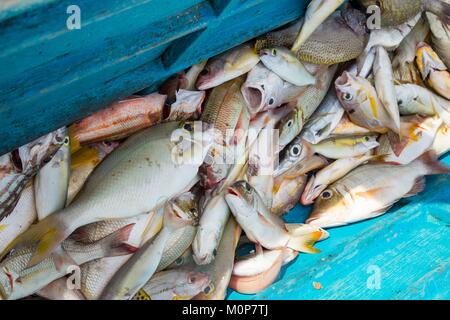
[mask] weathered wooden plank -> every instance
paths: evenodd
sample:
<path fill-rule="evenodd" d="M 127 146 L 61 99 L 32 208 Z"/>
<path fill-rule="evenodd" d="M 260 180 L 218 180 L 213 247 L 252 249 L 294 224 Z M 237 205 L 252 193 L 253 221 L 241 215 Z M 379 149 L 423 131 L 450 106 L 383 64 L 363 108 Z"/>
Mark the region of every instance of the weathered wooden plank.
<path fill-rule="evenodd" d="M 281 279 L 262 292 L 255 295 L 242 295 L 230 290 L 229 299 L 450 299 L 450 248 L 448 240 L 450 236 L 450 174 L 427 178 L 427 186 L 425 191 L 417 196 L 408 200 L 403 200 L 386 214 L 375 219 L 343 227 L 330 229 L 330 238 L 316 246 L 323 251 L 315 255 L 301 254 L 296 261 L 284 268 Z M 303 221 L 308 211 L 299 206 L 286 217 L 291 222 Z M 379 287 L 371 280 L 379 270 Z M 324 286 L 319 290 L 315 289 L 312 284 L 315 280 Z M 444 160 L 450 165 L 450 153 Z"/>

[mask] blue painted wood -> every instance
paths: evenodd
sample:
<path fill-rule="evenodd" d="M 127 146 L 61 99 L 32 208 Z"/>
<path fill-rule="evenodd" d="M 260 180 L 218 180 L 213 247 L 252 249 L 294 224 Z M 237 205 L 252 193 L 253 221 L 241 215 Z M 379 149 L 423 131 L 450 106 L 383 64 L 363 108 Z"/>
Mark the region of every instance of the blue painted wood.
<path fill-rule="evenodd" d="M 243 295 L 229 290 L 228 299 L 238 300 L 251 299 L 408 299 L 450 299 L 450 175 L 427 177 L 426 190 L 413 198 L 403 200 L 383 216 L 370 220 L 343 227 L 329 229 L 330 238 L 316 245 L 322 252 L 314 255 L 300 254 L 296 260 L 283 268 L 279 280 L 265 290 L 255 295 Z M 303 222 L 310 209 L 298 206 L 285 217 L 288 222 Z M 371 280 L 376 271 L 380 272 L 380 287 L 373 286 Z M 313 288 L 313 282 L 319 282 L 323 287 L 319 290 Z M 444 162 L 450 165 L 450 154 L 446 155 Z"/>
<path fill-rule="evenodd" d="M 32 0 L 26 1 L 11 0 L 0 3 L 0 40 L 2 47 L 0 54 L 0 134 L 0 155 L 61 126 L 80 119 L 105 106 L 115 99 L 122 98 L 145 88 L 155 89 L 158 84 L 172 74 L 299 17 L 306 5 L 307 0 L 282 0 L 278 1 L 256 0 L 213 0 L 209 1 L 193 0 L 174 1 L 156 0 L 113 0 L 101 1 L 79 0 Z M 66 27 L 66 7 L 75 4 L 81 8 L 82 29 L 69 31 Z M 119 79 L 127 79 L 127 83 L 120 84 Z M 137 70 L 151 70 L 146 74 Z"/>

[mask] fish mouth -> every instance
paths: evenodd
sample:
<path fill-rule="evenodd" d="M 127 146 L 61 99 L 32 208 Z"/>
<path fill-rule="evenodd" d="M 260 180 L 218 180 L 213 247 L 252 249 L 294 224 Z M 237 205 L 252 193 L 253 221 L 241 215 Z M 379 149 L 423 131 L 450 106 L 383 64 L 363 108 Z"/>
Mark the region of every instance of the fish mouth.
<path fill-rule="evenodd" d="M 265 93 L 263 89 L 259 86 L 246 86 L 242 88 L 242 92 L 245 102 L 246 100 L 247 105 L 249 108 L 251 113 L 255 113 L 259 112 L 263 109 L 264 105 L 263 104 Z"/>
<path fill-rule="evenodd" d="M 230 195 L 232 195 L 236 197 L 240 197 L 240 195 L 237 190 L 232 187 L 229 187 L 227 190 L 227 194 Z"/>
<path fill-rule="evenodd" d="M 341 87 L 350 86 L 350 80 L 352 79 L 351 74 L 346 71 L 341 75 L 341 76 L 336 79 L 335 83 L 336 87 Z"/>

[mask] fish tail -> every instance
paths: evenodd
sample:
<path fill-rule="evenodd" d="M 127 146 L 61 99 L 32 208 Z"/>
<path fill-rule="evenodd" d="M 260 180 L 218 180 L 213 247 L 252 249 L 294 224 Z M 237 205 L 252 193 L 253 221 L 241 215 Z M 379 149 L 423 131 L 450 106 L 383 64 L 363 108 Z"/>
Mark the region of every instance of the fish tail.
<path fill-rule="evenodd" d="M 429 175 L 444 174 L 450 173 L 450 168 L 439 161 L 435 152 L 431 150 L 426 152 L 417 160 L 419 161 L 424 165 Z"/>
<path fill-rule="evenodd" d="M 81 149 L 81 144 L 76 134 L 76 124 L 73 124 L 75 125 L 71 125 L 68 129 L 70 142 L 70 153 L 73 154 L 77 151 Z"/>
<path fill-rule="evenodd" d="M 287 224 L 286 226 L 291 236 L 291 239 L 286 246 L 296 251 L 307 253 L 319 253 L 320 249 L 314 248 L 314 244 L 318 241 L 324 239 L 328 237 L 328 232 L 320 228 L 302 224 Z"/>
<path fill-rule="evenodd" d="M 1 253 L 0 258 L 4 257 L 11 249 L 32 245 L 37 245 L 35 252 L 29 262 L 27 267 L 31 267 L 40 262 L 51 254 L 57 246 L 69 236 L 73 230 L 66 225 L 59 214 L 54 214 L 45 218 L 36 224 L 32 225 L 28 230 L 20 235 L 10 243 L 6 249 Z"/>
<path fill-rule="evenodd" d="M 125 226 L 118 230 L 99 240 L 98 243 L 103 248 L 105 257 L 118 256 L 125 255 L 136 252 L 138 248 L 129 244 L 125 243 L 128 239 L 131 232 L 135 224 L 136 223 L 132 223 Z"/>
<path fill-rule="evenodd" d="M 432 13 L 438 16 L 438 17 L 444 25 L 448 28 L 450 27 L 450 4 L 440 0 L 424 0 L 423 2 L 424 10 Z"/>

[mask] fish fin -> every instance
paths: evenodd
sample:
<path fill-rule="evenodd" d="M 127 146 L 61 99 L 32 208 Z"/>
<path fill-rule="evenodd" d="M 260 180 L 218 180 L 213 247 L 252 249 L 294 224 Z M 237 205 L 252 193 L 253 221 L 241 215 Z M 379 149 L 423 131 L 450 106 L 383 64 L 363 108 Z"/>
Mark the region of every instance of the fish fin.
<path fill-rule="evenodd" d="M 68 131 L 69 135 L 70 147 L 70 153 L 73 154 L 77 151 L 81 149 L 81 145 L 76 133 L 77 124 L 72 124 L 74 125 L 69 126 Z"/>
<path fill-rule="evenodd" d="M 11 249 L 37 244 L 36 251 L 28 263 L 27 267 L 33 266 L 40 262 L 51 254 L 58 245 L 70 235 L 72 231 L 69 227 L 65 225 L 59 214 L 56 213 L 45 218 L 36 224 L 31 226 L 29 229 L 14 239 L 2 253 L 0 258 L 4 257 Z"/>
<path fill-rule="evenodd" d="M 364 197 L 377 198 L 379 193 L 383 192 L 386 190 L 383 188 L 375 188 L 370 190 L 358 192 L 355 193 L 355 196 Z"/>
<path fill-rule="evenodd" d="M 425 188 L 425 182 L 426 182 L 424 177 L 420 177 L 416 179 L 415 183 L 411 189 L 408 193 L 404 195 L 404 198 L 411 197 L 412 197 L 423 191 Z"/>
<path fill-rule="evenodd" d="M 388 139 L 393 152 L 398 157 L 399 157 L 408 144 L 410 140 L 414 140 L 404 136 L 400 135 L 397 133 L 393 131 L 389 130 L 387 134 Z M 418 138 L 414 139 L 417 140 L 417 139 Z"/>
<path fill-rule="evenodd" d="M 450 168 L 439 161 L 434 151 L 430 150 L 430 151 L 425 152 L 418 160 L 422 162 L 428 170 L 428 174 L 432 175 L 439 174 L 446 174 L 450 172 Z"/>
<path fill-rule="evenodd" d="M 378 217 L 378 216 L 382 215 L 388 211 L 393 205 L 393 203 L 391 203 L 382 208 L 378 210 L 373 212 L 370 214 L 370 218 Z"/>
<path fill-rule="evenodd" d="M 308 225 L 298 224 L 286 224 L 286 228 L 287 228 L 291 237 L 287 245 L 287 247 L 300 252 L 309 253 L 318 253 L 321 251 L 313 247 L 316 242 L 327 237 L 329 233 L 320 228 L 312 228 Z"/>
<path fill-rule="evenodd" d="M 139 249 L 136 247 L 125 243 L 128 239 L 131 232 L 135 224 L 136 223 L 132 223 L 125 226 L 103 238 L 98 241 L 98 244 L 104 248 L 105 252 L 105 256 L 116 256 L 125 255 L 136 252 Z"/>
<path fill-rule="evenodd" d="M 424 6 L 425 11 L 428 11 L 438 16 L 439 19 L 446 28 L 450 28 L 450 4 L 447 3 L 443 1 L 437 0 L 427 0 L 429 1 L 424 1 L 422 2 Z"/>

